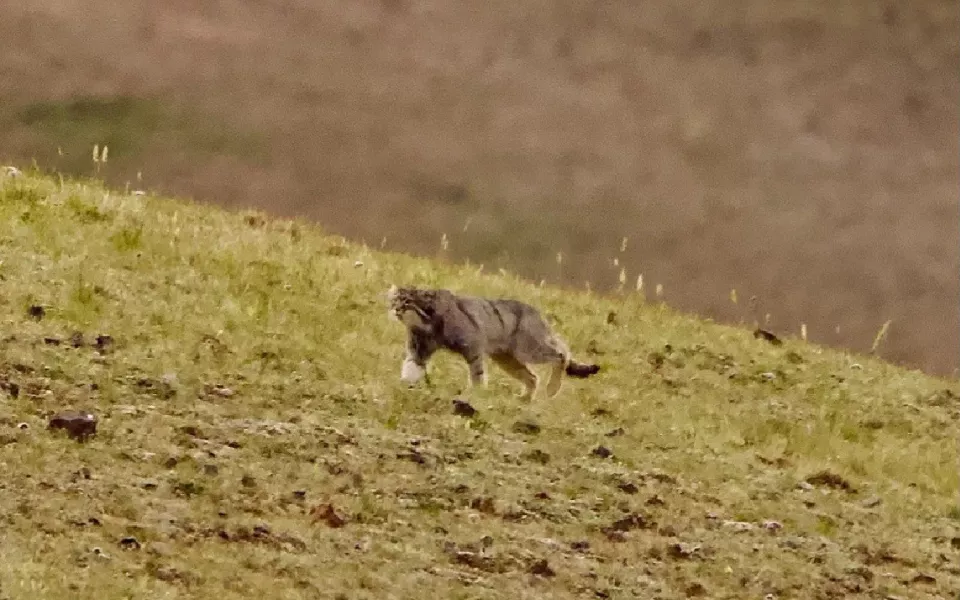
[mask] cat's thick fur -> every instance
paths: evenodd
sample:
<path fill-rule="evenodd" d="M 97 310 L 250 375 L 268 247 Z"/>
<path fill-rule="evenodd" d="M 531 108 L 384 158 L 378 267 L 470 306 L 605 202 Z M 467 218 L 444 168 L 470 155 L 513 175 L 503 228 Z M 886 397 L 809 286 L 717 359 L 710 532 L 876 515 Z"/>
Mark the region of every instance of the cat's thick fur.
<path fill-rule="evenodd" d="M 397 288 L 394 284 L 387 292 L 390 317 L 403 323 L 408 330 L 407 353 L 401 368 L 401 378 L 412 384 L 426 375 L 427 362 L 437 350 L 444 349 L 461 355 L 468 364 L 470 384 L 486 384 L 485 355 L 524 385 L 523 397 L 532 398 L 538 389 L 539 377 L 527 366 L 533 364 L 551 364 L 552 368 L 546 388 L 548 396 L 555 396 L 560 390 L 563 374 L 584 379 L 598 372 L 600 366 L 576 362 L 565 343 L 552 331 L 537 309 L 525 303 L 510 299 L 490 299 L 456 294 L 446 289 Z"/>

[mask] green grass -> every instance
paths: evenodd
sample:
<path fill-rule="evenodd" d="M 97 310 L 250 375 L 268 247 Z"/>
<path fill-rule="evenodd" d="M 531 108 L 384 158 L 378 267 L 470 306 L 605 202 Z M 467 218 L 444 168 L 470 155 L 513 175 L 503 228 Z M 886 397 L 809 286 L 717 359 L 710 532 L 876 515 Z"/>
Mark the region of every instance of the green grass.
<path fill-rule="evenodd" d="M 0 123 L 27 127 L 40 138 L 36 154 L 44 165 L 53 166 L 65 174 L 80 176 L 90 173 L 98 168 L 93 159 L 93 147 L 108 148 L 107 164 L 139 165 L 144 154 L 150 147 L 188 147 L 206 156 L 231 156 L 246 161 L 265 161 L 263 141 L 259 136 L 239 131 L 232 126 L 208 115 L 197 114 L 164 105 L 155 97 L 115 96 L 80 96 L 61 101 L 42 101 L 0 110 Z"/>
<path fill-rule="evenodd" d="M 30 174 L 0 177 L 0 444 L 4 474 L 0 499 L 0 598 L 418 598 L 427 592 L 438 598 L 764 598 L 944 598 L 960 589 L 960 521 L 958 514 L 958 384 L 787 338 L 781 347 L 754 339 L 749 331 L 702 322 L 632 296 L 607 298 L 531 285 L 509 275 L 483 275 L 477 265 L 442 265 L 400 254 L 385 254 L 326 235 L 313 226 L 147 196 L 126 196 L 89 182 L 61 182 Z M 467 372 L 456 358 L 440 355 L 433 366 L 432 387 L 408 389 L 398 381 L 404 333 L 387 319 L 383 294 L 391 282 L 443 286 L 466 292 L 517 297 L 543 308 L 580 356 L 600 362 L 605 371 L 589 381 L 568 381 L 558 398 L 521 403 L 515 383 L 493 370 L 489 388 L 466 395 L 479 413 L 471 420 L 452 414 L 451 400 L 463 389 Z M 90 409 L 100 416 L 98 435 L 83 444 L 46 430 L 47 417 L 66 408 Z M 824 470 L 842 478 L 854 491 L 800 481 Z M 540 433 L 517 433 L 512 425 L 521 420 L 537 422 Z M 591 454 L 599 444 L 613 451 L 608 459 Z M 95 340 L 109 334 L 114 343 L 98 350 Z M 135 537 L 140 548 L 121 547 L 124 537 Z M 28 309 L 39 304 L 46 312 L 39 320 Z"/>

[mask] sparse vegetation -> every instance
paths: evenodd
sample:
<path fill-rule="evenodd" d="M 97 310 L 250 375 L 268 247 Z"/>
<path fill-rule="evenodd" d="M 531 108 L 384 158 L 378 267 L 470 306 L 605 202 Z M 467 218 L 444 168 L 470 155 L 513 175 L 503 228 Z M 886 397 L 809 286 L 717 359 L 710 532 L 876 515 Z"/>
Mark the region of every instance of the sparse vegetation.
<path fill-rule="evenodd" d="M 419 598 L 426 592 L 438 598 L 948 598 L 960 588 L 960 538 L 958 458 L 960 391 L 956 382 L 907 371 L 869 357 L 831 351 L 783 335 L 778 346 L 750 331 L 698 321 L 626 292 L 612 299 L 531 285 L 509 275 L 481 275 L 476 265 L 453 266 L 381 252 L 324 235 L 313 226 L 146 196 L 123 195 L 90 182 L 72 183 L 27 174 L 0 177 L 0 399 L 0 444 L 4 465 L 0 598 Z M 520 403 L 510 378 L 492 370 L 490 389 L 457 395 L 466 378 L 456 357 L 437 357 L 431 388 L 406 389 L 398 380 L 404 333 L 386 318 L 383 292 L 397 281 L 523 298 L 543 308 L 575 349 L 606 367 L 594 380 L 568 381 L 557 399 Z M 50 415 L 68 408 L 96 413 L 97 434 L 81 442 L 46 426 Z"/>

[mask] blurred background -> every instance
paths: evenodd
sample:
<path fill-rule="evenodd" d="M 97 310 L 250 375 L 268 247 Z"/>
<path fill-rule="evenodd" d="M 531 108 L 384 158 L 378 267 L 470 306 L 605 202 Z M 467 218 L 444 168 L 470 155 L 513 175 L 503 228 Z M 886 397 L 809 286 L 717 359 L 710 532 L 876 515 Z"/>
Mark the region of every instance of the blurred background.
<path fill-rule="evenodd" d="M 317 220 L 325 230 L 386 248 L 435 256 L 446 233 L 449 256 L 512 270 L 532 279 L 604 290 L 616 289 L 623 267 L 628 290 L 642 273 L 648 298 L 659 283 L 667 304 L 725 322 L 764 320 L 777 332 L 798 334 L 802 322 L 815 342 L 867 352 L 884 322 L 892 321 L 879 353 L 889 360 L 941 374 L 955 374 L 960 358 L 960 212 L 958 208 L 960 24 L 954 0 L 656 0 L 162 0 L 0 0 L 0 161 L 91 176 L 93 144 L 110 147 L 99 174 L 114 185 L 150 189 L 231 207 L 250 207 Z"/>

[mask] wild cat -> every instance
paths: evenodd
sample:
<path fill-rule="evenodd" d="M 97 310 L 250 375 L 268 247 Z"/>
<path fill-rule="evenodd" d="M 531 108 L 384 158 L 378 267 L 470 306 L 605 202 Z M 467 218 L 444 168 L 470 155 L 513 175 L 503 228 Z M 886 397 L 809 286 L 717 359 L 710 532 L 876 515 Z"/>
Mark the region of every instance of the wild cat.
<path fill-rule="evenodd" d="M 537 309 L 528 304 L 513 299 L 492 299 L 460 295 L 445 289 L 424 289 L 392 285 L 387 293 L 390 317 L 403 323 L 408 331 L 407 351 L 401 370 L 401 379 L 414 384 L 426 375 L 427 361 L 438 350 L 452 351 L 462 356 L 468 364 L 470 385 L 485 385 L 488 379 L 483 359 L 487 356 L 524 385 L 523 399 L 531 399 L 538 390 L 539 377 L 527 366 L 533 364 L 553 364 L 546 390 L 549 397 L 555 396 L 560 390 L 563 374 L 583 379 L 600 371 L 599 365 L 581 363 L 574 360 L 568 347 L 550 328 Z"/>

